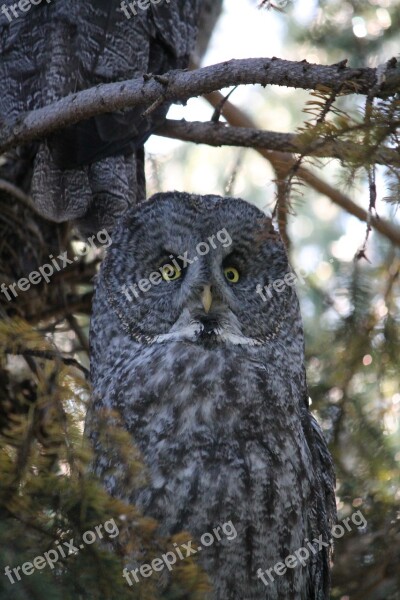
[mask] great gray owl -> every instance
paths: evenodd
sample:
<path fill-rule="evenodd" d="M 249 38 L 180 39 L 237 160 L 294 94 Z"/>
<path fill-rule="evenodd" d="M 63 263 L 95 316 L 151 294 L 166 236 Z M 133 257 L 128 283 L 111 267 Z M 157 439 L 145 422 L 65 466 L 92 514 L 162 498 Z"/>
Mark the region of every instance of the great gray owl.
<path fill-rule="evenodd" d="M 204 51 L 223 0 L 160 0 L 147 3 L 147 8 L 125 13 L 120 0 L 48 0 L 20 3 L 23 9 L 12 0 L 3 0 L 0 9 L 0 80 L 3 88 L 0 97 L 0 122 L 6 122 L 24 112 L 45 106 L 67 95 L 99 84 L 139 77 L 147 73 L 158 74 L 188 66 L 189 57 L 195 46 L 199 17 L 201 29 L 199 52 Z M 130 205 L 144 199 L 143 143 L 166 114 L 169 105 L 165 103 L 145 119 L 142 115 L 145 107 L 98 116 L 58 132 L 34 147 L 27 148 L 2 171 L 2 176 L 22 186 L 31 193 L 42 215 L 53 221 L 78 220 L 82 233 L 96 232 L 106 226 L 111 231 L 114 221 Z M 27 176 L 27 165 L 34 161 L 32 183 Z"/>
<path fill-rule="evenodd" d="M 265 301 L 256 290 L 282 278 L 290 272 L 285 248 L 269 219 L 255 207 L 240 199 L 170 193 L 157 195 L 121 219 L 98 278 L 91 327 L 91 374 L 94 394 L 86 423 L 97 455 L 95 469 L 111 493 L 140 507 L 144 513 L 158 520 L 161 535 L 187 530 L 196 538 L 230 520 L 238 533 L 234 540 L 223 539 L 199 553 L 199 559 L 213 584 L 212 600 L 326 600 L 329 588 L 330 530 L 335 513 L 334 480 L 331 460 L 320 429 L 309 411 L 301 317 L 295 291 L 289 284 Z M 127 488 L 123 473 L 112 469 L 113 457 L 100 444 L 95 421 L 104 408 L 117 411 L 147 465 L 149 482 L 138 489 Z M 260 575 L 303 547 L 315 548 L 307 561 L 270 578 Z"/>

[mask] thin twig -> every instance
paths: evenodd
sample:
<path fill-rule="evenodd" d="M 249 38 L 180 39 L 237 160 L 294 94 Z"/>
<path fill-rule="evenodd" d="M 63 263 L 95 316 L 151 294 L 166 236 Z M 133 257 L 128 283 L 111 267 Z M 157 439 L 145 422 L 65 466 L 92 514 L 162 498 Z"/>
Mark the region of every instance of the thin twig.
<path fill-rule="evenodd" d="M 34 213 L 40 216 L 40 214 L 37 209 L 32 199 L 20 189 L 20 188 L 4 179 L 0 179 L 0 190 L 14 197 L 22 204 Z"/>
<path fill-rule="evenodd" d="M 26 357 L 32 357 L 41 358 L 47 360 L 57 361 L 58 360 L 69 366 L 73 366 L 77 368 L 83 372 L 86 379 L 89 380 L 89 371 L 75 359 L 68 357 L 64 357 L 59 354 L 58 353 L 46 350 L 39 350 L 24 348 L 15 348 L 13 349 L 7 348 L 4 350 L 5 354 L 16 355 L 20 355 Z"/>
<path fill-rule="evenodd" d="M 346 211 L 365 223 L 369 220 L 372 227 L 391 241 L 395 246 L 400 246 L 400 232 L 399 228 L 381 218 L 371 215 L 338 189 L 333 187 L 304 167 L 300 167 L 297 173 L 298 178 L 317 191 L 331 199 L 332 202 L 338 205 Z M 254 122 L 250 119 L 248 115 L 228 101 L 224 105 L 222 114 L 230 124 L 236 127 L 247 127 L 253 129 L 257 128 Z M 291 154 L 258 148 L 257 151 L 270 162 L 276 172 L 278 169 L 288 173 L 294 160 Z M 209 101 L 212 106 L 216 106 L 220 101 L 223 96 L 218 91 L 211 94 L 207 94 L 205 98 Z"/>

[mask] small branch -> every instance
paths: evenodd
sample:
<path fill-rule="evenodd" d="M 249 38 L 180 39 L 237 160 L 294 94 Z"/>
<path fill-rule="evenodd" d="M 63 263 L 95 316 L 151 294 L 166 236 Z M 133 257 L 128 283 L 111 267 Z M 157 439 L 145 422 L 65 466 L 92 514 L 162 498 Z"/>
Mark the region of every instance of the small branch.
<path fill-rule="evenodd" d="M 273 85 L 306 89 L 317 89 L 322 86 L 326 89 L 340 89 L 342 94 L 367 94 L 377 81 L 377 70 L 370 68 L 351 69 L 340 63 L 333 65 L 321 65 L 311 64 L 306 61 L 296 62 L 274 58 L 262 58 L 233 60 L 192 71 L 175 71 L 165 74 L 162 81 L 154 77 L 148 76 L 122 82 L 100 85 L 68 96 L 50 105 L 19 116 L 11 124 L 3 124 L 0 140 L 0 154 L 11 148 L 46 136 L 55 131 L 96 115 L 112 112 L 126 108 L 140 107 L 142 112 L 152 106 L 156 106 L 161 96 L 167 102 L 186 102 L 189 98 L 207 94 L 225 87 L 254 84 Z M 400 85 L 400 68 L 394 59 L 388 62 L 384 80 L 375 95 L 377 97 L 388 97 L 398 92 Z"/>
<path fill-rule="evenodd" d="M 400 247 L 400 232 L 399 228 L 384 220 L 374 216 L 371 217 L 369 213 L 361 207 L 355 203 L 347 196 L 318 177 L 304 167 L 300 167 L 296 173 L 297 176 L 312 188 L 331 199 L 331 201 L 338 205 L 346 211 L 364 222 L 369 222 L 372 227 L 390 240 L 395 245 Z M 270 162 L 275 171 L 279 171 L 282 175 L 289 172 L 295 162 L 291 154 L 259 148 L 258 152 Z M 228 101 L 224 105 L 222 114 L 231 125 L 237 127 L 247 127 L 252 129 L 256 129 L 254 122 L 245 113 Z M 209 93 L 206 98 L 214 108 L 221 101 L 222 95 L 218 92 Z"/>
<path fill-rule="evenodd" d="M 59 361 L 63 362 L 66 365 L 75 367 L 82 371 L 86 379 L 89 379 L 89 371 L 75 359 L 67 357 L 64 357 L 54 352 L 42 350 L 37 350 L 25 348 L 7 349 L 5 349 L 5 354 L 16 355 L 20 355 L 26 357 L 31 357 L 42 358 L 46 360 Z"/>
<path fill-rule="evenodd" d="M 155 131 L 155 135 L 182 140 L 183 141 L 219 147 L 224 145 L 254 148 L 260 148 L 289 153 L 300 153 L 307 156 L 334 158 L 344 161 L 358 150 L 358 145 L 350 142 L 333 141 L 316 138 L 312 143 L 305 146 L 300 135 L 289 133 L 281 133 L 245 127 L 232 127 L 223 123 L 203 122 L 188 122 L 184 120 L 166 120 L 166 122 Z M 400 164 L 400 157 L 398 152 L 389 148 L 380 148 L 372 158 L 379 164 Z"/>
<path fill-rule="evenodd" d="M 288 251 L 290 250 L 291 242 L 288 233 L 288 209 L 287 183 L 284 177 L 279 170 L 276 170 L 276 180 L 275 182 L 277 189 L 276 214 L 278 225 L 280 235 Z"/>
<path fill-rule="evenodd" d="M 374 216 L 354 202 L 339 190 L 331 186 L 306 169 L 300 168 L 297 174 L 299 178 L 319 192 L 329 197 L 334 203 L 338 205 L 350 214 L 362 221 L 370 224 L 370 226 L 390 240 L 395 246 L 400 246 L 400 232 L 399 228 L 393 225 L 384 219 Z"/>
<path fill-rule="evenodd" d="M 20 189 L 20 188 L 6 180 L 0 178 L 0 191 L 4 192 L 14 197 L 22 204 L 26 207 L 30 209 L 33 213 L 40 216 L 40 214 L 37 209 L 31 198 Z"/>
<path fill-rule="evenodd" d="M 72 314 L 66 316 L 68 322 L 75 333 L 80 343 L 83 350 L 89 355 L 89 343 L 83 331 L 83 328 L 80 327 L 76 317 Z"/>
<path fill-rule="evenodd" d="M 26 320 L 31 324 L 35 325 L 40 322 L 58 318 L 63 319 L 69 314 L 81 313 L 86 315 L 90 315 L 92 306 L 92 292 L 87 292 L 83 296 L 73 295 L 68 295 L 65 299 L 65 304 L 49 308 L 41 313 L 37 313 L 25 315 Z"/>

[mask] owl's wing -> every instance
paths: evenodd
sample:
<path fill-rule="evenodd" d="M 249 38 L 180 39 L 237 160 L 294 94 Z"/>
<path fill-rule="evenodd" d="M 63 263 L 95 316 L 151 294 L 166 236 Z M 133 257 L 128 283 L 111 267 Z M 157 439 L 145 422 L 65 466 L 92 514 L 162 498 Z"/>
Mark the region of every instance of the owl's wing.
<path fill-rule="evenodd" d="M 186 67 L 196 38 L 198 12 L 202 0 L 176 0 L 172 3 L 162 2 L 127 18 L 120 8 L 120 0 L 47 0 L 14 18 L 12 8 L 18 6 L 11 0 L 5 0 L 0 15 L 0 79 L 2 83 L 0 102 L 0 122 L 15 118 L 18 114 L 45 106 L 69 94 L 98 84 L 138 77 L 145 72 L 162 73 L 172 69 Z M 147 118 L 142 117 L 140 108 L 99 116 L 63 130 L 40 143 L 34 153 L 32 195 L 41 213 L 52 221 L 85 220 L 92 231 L 105 225 L 112 227 L 113 221 L 132 203 L 144 198 L 142 146 L 152 131 L 165 117 L 168 107 L 164 105 Z"/>
<path fill-rule="evenodd" d="M 329 546 L 320 549 L 316 556 L 316 560 L 310 565 L 311 570 L 310 589 L 310 599 L 317 600 L 328 600 L 330 588 L 330 567 L 332 560 L 332 536 L 331 532 L 337 518 L 335 492 L 336 481 L 333 462 L 321 429 L 318 423 L 308 410 L 308 396 L 307 399 L 307 407 L 308 417 L 303 418 L 303 426 L 308 445 L 313 455 L 314 472 L 316 481 L 315 497 L 313 509 L 313 518 L 318 537 L 321 534 L 324 541 L 330 541 Z"/>

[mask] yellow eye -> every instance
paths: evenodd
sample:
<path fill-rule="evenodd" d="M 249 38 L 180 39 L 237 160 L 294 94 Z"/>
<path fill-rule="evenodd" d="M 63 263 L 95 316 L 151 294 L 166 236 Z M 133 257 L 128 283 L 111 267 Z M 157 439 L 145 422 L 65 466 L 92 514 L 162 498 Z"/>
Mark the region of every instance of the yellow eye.
<path fill-rule="evenodd" d="M 179 269 L 175 266 L 169 264 L 165 264 L 162 268 L 161 274 L 164 280 L 167 281 L 171 281 L 179 279 L 181 276 L 181 270 Z"/>
<path fill-rule="evenodd" d="M 226 279 L 231 283 L 236 283 L 239 281 L 240 277 L 239 271 L 236 268 L 232 267 L 227 267 L 225 268 L 224 269 L 224 274 Z"/>

